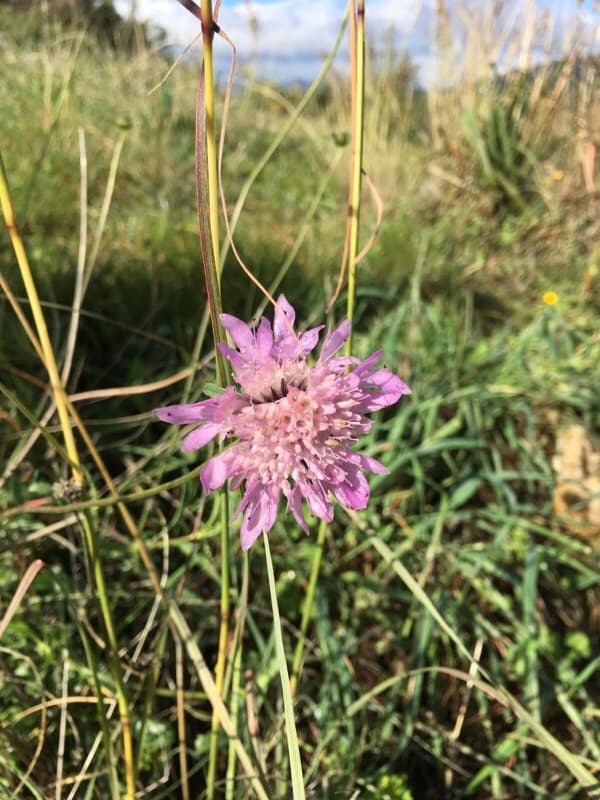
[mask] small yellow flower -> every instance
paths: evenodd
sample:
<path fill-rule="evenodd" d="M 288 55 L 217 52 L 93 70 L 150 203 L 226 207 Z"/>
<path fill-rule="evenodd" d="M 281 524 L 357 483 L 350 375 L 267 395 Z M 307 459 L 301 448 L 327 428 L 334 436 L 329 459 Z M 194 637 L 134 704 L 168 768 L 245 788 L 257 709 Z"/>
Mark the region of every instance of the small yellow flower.
<path fill-rule="evenodd" d="M 553 171 L 552 176 L 553 180 L 557 182 L 561 181 L 564 177 L 564 171 L 560 169 L 557 169 Z"/>
<path fill-rule="evenodd" d="M 559 295 L 555 292 L 550 290 L 543 293 L 542 299 L 544 303 L 549 306 L 555 306 L 559 299 Z"/>

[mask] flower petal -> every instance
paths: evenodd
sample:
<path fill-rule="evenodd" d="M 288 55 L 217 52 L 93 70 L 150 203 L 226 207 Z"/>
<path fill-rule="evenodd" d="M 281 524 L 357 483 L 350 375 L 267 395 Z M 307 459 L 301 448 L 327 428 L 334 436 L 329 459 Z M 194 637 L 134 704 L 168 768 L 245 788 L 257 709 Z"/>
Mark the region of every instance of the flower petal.
<path fill-rule="evenodd" d="M 244 516 L 240 532 L 240 539 L 242 550 L 247 551 L 256 540 L 262 531 L 260 519 L 247 512 Z"/>
<path fill-rule="evenodd" d="M 302 495 L 298 487 L 294 487 L 288 494 L 288 507 L 292 512 L 296 520 L 302 529 L 307 534 L 309 534 L 309 529 L 305 519 L 302 504 Z"/>
<path fill-rule="evenodd" d="M 237 350 L 223 343 L 218 343 L 218 348 L 221 353 L 232 365 L 236 369 L 240 369 L 247 364 L 247 359 Z"/>
<path fill-rule="evenodd" d="M 246 323 L 234 316 L 224 313 L 220 315 L 221 322 L 230 335 L 236 346 L 242 350 L 253 346 L 254 342 L 254 335 L 251 329 Z"/>
<path fill-rule="evenodd" d="M 257 538 L 261 532 L 268 532 L 272 527 L 276 518 L 279 490 L 275 487 L 260 486 L 258 490 L 254 490 L 254 496 L 249 500 L 243 519 L 240 534 L 242 550 L 248 550 Z"/>
<path fill-rule="evenodd" d="M 318 344 L 321 327 L 315 327 L 298 336 L 293 329 L 296 312 L 283 294 L 278 298 L 272 324 L 263 317 L 255 328 L 226 313 L 220 317 L 235 347 L 220 343 L 220 351 L 230 362 L 236 386 L 228 386 L 222 394 L 198 403 L 165 407 L 155 412 L 162 421 L 180 424 L 196 423 L 183 440 L 182 449 L 188 451 L 200 448 L 215 437 L 233 439 L 237 442 L 208 461 L 199 473 L 206 492 L 215 490 L 231 478 L 231 486 L 244 492 L 235 515 L 242 515 L 241 546 L 246 551 L 261 533 L 272 530 L 282 492 L 298 525 L 308 534 L 309 526 L 304 514 L 304 500 L 312 515 L 328 522 L 334 518 L 333 499 L 348 509 L 364 509 L 369 499 L 369 485 L 363 472 L 386 473 L 387 469 L 378 460 L 353 450 L 357 440 L 371 429 L 372 421 L 366 414 L 395 403 L 402 395 L 410 393 L 409 387 L 389 370 L 376 367 L 382 355 L 380 350 L 362 361 L 354 356 L 337 355 L 350 335 L 350 323 L 347 319 L 326 335 L 316 365 L 307 359 Z"/>
<path fill-rule="evenodd" d="M 299 341 L 298 352 L 301 357 L 305 357 L 307 355 L 315 348 L 318 343 L 319 335 L 324 326 L 322 325 L 308 330 L 299 337 Z"/>
<path fill-rule="evenodd" d="M 256 333 L 256 344 L 259 356 L 263 358 L 269 355 L 273 346 L 273 333 L 268 319 L 262 318 Z"/>
<path fill-rule="evenodd" d="M 318 518 L 328 522 L 333 521 L 333 508 L 320 482 L 314 481 L 310 484 L 304 482 L 300 484 L 300 489 L 308 504 L 311 513 Z"/>
<path fill-rule="evenodd" d="M 232 462 L 235 457 L 235 446 L 230 448 L 222 453 L 218 454 L 208 461 L 200 471 L 200 479 L 205 490 L 209 492 L 223 485 L 231 473 L 232 466 Z"/>
<path fill-rule="evenodd" d="M 161 421 L 172 424 L 187 424 L 206 420 L 212 416 L 210 413 L 214 403 L 213 398 L 195 403 L 187 404 L 172 405 L 160 408 L 154 410 L 154 413 Z"/>
<path fill-rule="evenodd" d="M 370 494 L 369 486 L 363 474 L 357 469 L 355 472 L 348 473 L 346 481 L 332 487 L 332 491 L 340 504 L 349 509 L 356 510 L 361 510 L 367 507 Z"/>
<path fill-rule="evenodd" d="M 184 439 L 181 445 L 181 449 L 186 452 L 193 451 L 201 448 L 215 437 L 222 429 L 221 425 L 210 423 L 197 428 L 188 434 Z"/>
<path fill-rule="evenodd" d="M 379 461 L 365 454 L 355 454 L 358 455 L 360 461 L 360 465 L 362 469 L 367 469 L 374 473 L 379 474 L 389 474 L 389 470 Z"/>
<path fill-rule="evenodd" d="M 344 319 L 338 327 L 327 335 L 322 346 L 321 352 L 318 363 L 323 363 L 331 358 L 342 347 L 349 337 L 351 328 L 351 324 L 348 319 Z"/>
<path fill-rule="evenodd" d="M 369 412 L 381 409 L 396 403 L 401 396 L 411 394 L 411 389 L 398 377 L 387 370 L 382 369 L 372 373 L 365 381 L 371 387 L 377 387 L 374 391 L 372 388 L 370 393 L 367 391 L 364 399 L 361 405 L 365 411 Z"/>
<path fill-rule="evenodd" d="M 275 340 L 285 339 L 290 333 L 295 321 L 295 311 L 285 296 L 281 294 L 278 299 L 276 304 L 273 322 L 273 328 Z"/>

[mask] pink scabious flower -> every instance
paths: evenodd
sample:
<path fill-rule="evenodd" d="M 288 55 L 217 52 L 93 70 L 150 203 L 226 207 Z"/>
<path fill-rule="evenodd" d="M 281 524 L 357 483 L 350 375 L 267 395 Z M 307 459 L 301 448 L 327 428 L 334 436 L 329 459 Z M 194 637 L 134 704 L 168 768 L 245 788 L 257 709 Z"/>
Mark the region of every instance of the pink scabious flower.
<path fill-rule="evenodd" d="M 302 529 L 309 533 L 301 504 L 304 498 L 312 515 L 330 523 L 333 518 L 332 495 L 345 509 L 365 509 L 369 499 L 369 487 L 362 470 L 383 474 L 388 471 L 378 460 L 351 449 L 360 436 L 368 433 L 373 422 L 365 415 L 396 403 L 401 396 L 410 393 L 409 386 L 388 370 L 375 368 L 382 355 L 380 350 L 364 360 L 335 356 L 351 334 L 348 319 L 326 335 L 316 364 L 307 360 L 317 344 L 322 325 L 298 335 L 294 332 L 295 311 L 282 294 L 276 304 L 273 325 L 263 317 L 255 330 L 234 316 L 222 313 L 221 320 L 237 349 L 219 343 L 219 350 L 230 363 L 237 388 L 230 386 L 219 396 L 195 403 L 168 406 L 155 411 L 160 420 L 174 424 L 200 424 L 183 439 L 182 450 L 191 451 L 201 448 L 216 436 L 236 442 L 209 460 L 201 469 L 200 478 L 206 492 L 219 488 L 229 478 L 233 489 L 243 486 L 243 495 L 235 516 L 242 514 L 241 545 L 246 551 L 261 533 L 270 531 L 275 521 L 281 493 Z"/>

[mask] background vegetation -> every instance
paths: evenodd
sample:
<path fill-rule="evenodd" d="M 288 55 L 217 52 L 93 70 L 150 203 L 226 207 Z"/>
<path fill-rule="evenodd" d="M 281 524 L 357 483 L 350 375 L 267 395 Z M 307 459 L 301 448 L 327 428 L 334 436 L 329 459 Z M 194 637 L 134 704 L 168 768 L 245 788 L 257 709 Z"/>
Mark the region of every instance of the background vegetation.
<path fill-rule="evenodd" d="M 460 678 L 470 665 L 454 639 L 462 641 L 498 686 L 512 693 L 537 722 L 593 770 L 598 766 L 599 533 L 584 506 L 576 509 L 588 522 L 578 526 L 552 513 L 553 459 L 560 430 L 578 422 L 596 444 L 600 424 L 599 221 L 595 155 L 599 140 L 598 59 L 574 51 L 560 62 L 502 77 L 491 72 L 442 91 L 418 92 L 409 62 L 394 52 L 372 59 L 367 95 L 365 166 L 385 205 L 378 240 L 360 267 L 356 350 L 361 356 L 378 347 L 414 393 L 379 421 L 366 445 L 391 471 L 372 480 L 373 502 L 364 514 L 339 513 L 329 532 L 296 705 L 308 794 L 315 798 L 583 798 L 590 796 L 501 700 Z M 146 33 L 107 37 L 74 20 L 2 4 L 0 11 L 0 143 L 19 222 L 57 352 L 65 356 L 77 270 L 86 289 L 68 391 L 128 506 L 169 595 L 177 598 L 207 659 L 215 657 L 219 608 L 216 507 L 201 495 L 191 460 L 178 450 L 177 434 L 154 421 L 150 409 L 183 396 L 201 399 L 203 381 L 211 379 L 210 342 L 198 336 L 204 301 L 194 203 L 194 100 L 198 70 L 183 62 L 163 81 L 170 64 Z M 45 564 L 2 637 L 0 653 L 0 797 L 107 797 L 106 749 L 93 697 L 114 695 L 114 680 L 78 523 L 80 494 L 70 486 L 48 407 L 47 377 L 8 302 L 10 292 L 29 313 L 8 236 L 0 233 L 0 350 L 2 401 L 0 420 L 0 607 L 5 610 L 28 564 L 39 557 Z M 307 322 L 322 319 L 341 257 L 346 202 L 348 98 L 345 76 L 330 71 L 291 130 L 252 182 L 234 235 L 242 256 L 266 285 L 277 280 Z M 203 797 L 211 710 L 193 671 L 168 633 L 140 556 L 112 502 L 93 509 L 133 716 L 139 789 L 148 798 Z M 273 796 L 286 796 L 274 649 L 263 562 L 253 549 L 239 722 L 242 740 L 265 770 Z M 225 148 L 224 189 L 232 210 L 266 151 L 290 119 L 305 89 L 261 84 L 248 75 L 232 99 Z M 283 514 L 271 536 L 290 652 L 296 638 L 317 533 L 306 539 Z M 224 307 L 249 319 L 261 298 L 228 253 L 223 273 Z M 91 458 L 84 464 L 88 500 L 107 497 L 97 466 Z M 444 630 L 401 576 L 405 566 L 449 625 Z M 366 196 L 363 222 L 365 242 L 376 220 Z M 86 215 L 87 250 L 81 257 L 81 211 Z M 150 385 L 186 369 L 184 381 Z M 240 555 L 234 547 L 233 578 L 239 577 Z M 86 175 L 87 199 L 82 203 L 81 172 Z M 235 797 L 247 796 L 242 774 Z M 594 472 L 590 451 L 584 469 Z"/>

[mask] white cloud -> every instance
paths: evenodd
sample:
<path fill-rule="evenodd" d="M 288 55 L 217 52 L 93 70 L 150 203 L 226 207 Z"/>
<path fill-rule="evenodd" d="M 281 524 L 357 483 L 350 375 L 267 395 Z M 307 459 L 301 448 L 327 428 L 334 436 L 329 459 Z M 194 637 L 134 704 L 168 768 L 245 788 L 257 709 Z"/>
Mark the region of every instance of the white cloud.
<path fill-rule="evenodd" d="M 246 2 L 223 0 L 218 22 L 234 42 L 241 63 L 253 63 L 261 76 L 284 83 L 297 80 L 310 81 L 317 73 L 325 56 L 332 47 L 341 23 L 346 3 L 342 0 L 257 0 Z M 482 69 L 492 61 L 497 61 L 500 70 L 524 63 L 519 51 L 519 42 L 529 23 L 529 14 L 534 11 L 533 38 L 530 44 L 531 63 L 536 63 L 548 51 L 555 57 L 562 54 L 566 43 L 571 47 L 576 29 L 585 31 L 591 40 L 600 20 L 600 14 L 573 0 L 507 0 L 502 14 L 498 15 L 492 0 L 448 0 L 446 4 L 452 20 L 451 39 L 457 63 L 471 59 L 479 60 Z M 420 83 L 430 85 L 438 79 L 440 57 L 437 46 L 436 0 L 366 0 L 366 24 L 368 41 L 376 47 L 392 39 L 395 53 L 409 52 L 417 67 Z M 167 30 L 169 43 L 181 46 L 189 43 L 199 31 L 199 22 L 175 0 L 136 0 L 137 15 Z M 222 74 L 228 67 L 230 53 L 226 44 L 217 40 L 215 46 L 217 69 Z M 123 13 L 128 13 L 131 0 L 116 0 L 117 8 Z M 339 56 L 347 63 L 347 49 L 345 39 Z M 252 14 L 257 25 L 250 24 Z M 469 66 L 472 75 L 473 62 Z"/>
<path fill-rule="evenodd" d="M 276 0 L 269 2 L 258 0 L 248 3 L 223 1 L 219 15 L 219 24 L 235 44 L 240 62 L 245 63 L 257 57 L 260 74 L 283 82 L 295 80 L 310 80 L 316 75 L 325 56 L 332 48 L 344 16 L 345 2 L 338 0 Z M 422 23 L 432 1 L 407 3 L 396 0 L 371 0 L 367 5 L 367 30 L 370 41 L 381 41 L 386 32 L 392 30 L 395 43 L 404 50 L 408 46 L 409 37 L 420 28 L 420 39 L 427 38 L 427 28 Z M 166 30 L 168 43 L 180 46 L 189 44 L 199 30 L 199 22 L 175 0 L 136 0 L 136 15 Z M 229 57 L 229 47 L 217 39 L 215 45 L 217 62 L 223 69 Z M 130 0 L 116 0 L 116 5 L 121 14 L 129 14 Z M 347 50 L 345 40 L 341 48 L 341 54 L 346 56 Z M 251 23 L 251 14 L 257 24 L 255 29 Z"/>

